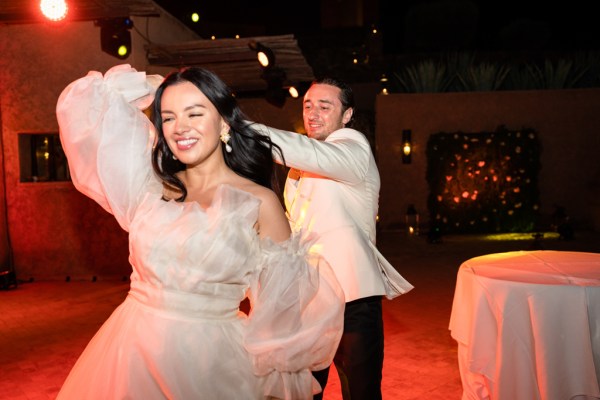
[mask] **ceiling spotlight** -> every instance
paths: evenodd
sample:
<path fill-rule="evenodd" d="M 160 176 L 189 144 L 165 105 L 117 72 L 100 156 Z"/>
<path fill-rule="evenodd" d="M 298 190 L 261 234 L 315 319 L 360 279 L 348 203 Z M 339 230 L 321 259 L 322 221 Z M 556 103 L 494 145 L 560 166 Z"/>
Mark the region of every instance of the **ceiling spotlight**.
<path fill-rule="evenodd" d="M 275 55 L 271 49 L 258 42 L 252 40 L 248 44 L 249 47 L 257 53 L 257 59 L 262 68 L 266 68 L 265 69 L 273 67 L 275 64 Z"/>
<path fill-rule="evenodd" d="M 281 109 L 284 105 L 286 100 L 286 92 L 281 86 L 274 84 L 270 84 L 267 89 L 265 93 L 265 98 L 267 102 Z"/>
<path fill-rule="evenodd" d="M 294 86 L 290 86 L 288 90 L 289 93 L 292 98 L 297 98 L 299 97 L 299 93 L 297 88 Z"/>
<path fill-rule="evenodd" d="M 133 26 L 133 21 L 128 17 L 105 19 L 95 21 L 95 25 L 100 27 L 101 33 L 101 48 L 104 52 L 120 59 L 125 59 L 130 55 L 132 47 L 131 42 L 131 35 L 130 30 Z"/>
<path fill-rule="evenodd" d="M 265 99 L 271 104 L 281 108 L 285 103 L 288 92 L 284 87 L 284 83 L 286 79 L 285 71 L 280 68 L 270 68 L 262 72 L 261 78 L 265 80 L 267 84 L 267 88 L 265 94 Z"/>
<path fill-rule="evenodd" d="M 304 95 L 308 89 L 310 85 L 310 83 L 306 82 L 300 82 L 296 84 L 288 87 L 288 91 L 290 96 L 293 98 L 298 98 Z"/>

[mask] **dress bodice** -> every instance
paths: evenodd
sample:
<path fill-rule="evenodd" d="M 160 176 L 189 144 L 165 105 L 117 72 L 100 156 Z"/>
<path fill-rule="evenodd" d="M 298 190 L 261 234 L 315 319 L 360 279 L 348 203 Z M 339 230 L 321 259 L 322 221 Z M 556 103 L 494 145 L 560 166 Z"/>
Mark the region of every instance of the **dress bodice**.
<path fill-rule="evenodd" d="M 206 296 L 211 301 L 206 313 L 213 314 L 215 308 L 227 314 L 235 313 L 260 265 L 260 245 L 256 231 L 252 227 L 258 215 L 259 200 L 250 194 L 227 185 L 222 185 L 217 190 L 212 204 L 205 210 L 196 202 L 163 201 L 158 195 L 147 194 L 137 209 L 130 226 L 130 255 L 134 270 L 131 276 L 133 294 L 144 290 L 151 291 L 150 286 L 170 291 L 185 292 L 176 303 L 180 308 L 188 295 Z M 193 304 L 199 298 L 188 297 Z M 165 307 L 160 300 L 156 306 Z M 147 302 L 153 295 L 149 292 Z M 190 305 L 194 310 L 197 303 Z"/>

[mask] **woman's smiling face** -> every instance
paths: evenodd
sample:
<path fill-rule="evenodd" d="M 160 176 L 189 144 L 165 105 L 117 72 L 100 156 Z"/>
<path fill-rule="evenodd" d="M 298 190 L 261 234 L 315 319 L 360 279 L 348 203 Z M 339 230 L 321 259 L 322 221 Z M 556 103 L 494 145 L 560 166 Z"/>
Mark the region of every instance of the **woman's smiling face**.
<path fill-rule="evenodd" d="M 168 87 L 164 90 L 161 100 L 161 110 L 162 130 L 166 141 L 173 154 L 183 163 L 187 165 L 197 165 L 217 154 L 221 155 L 220 136 L 221 132 L 228 131 L 228 126 L 209 99 L 193 84 L 189 82 L 182 82 Z"/>

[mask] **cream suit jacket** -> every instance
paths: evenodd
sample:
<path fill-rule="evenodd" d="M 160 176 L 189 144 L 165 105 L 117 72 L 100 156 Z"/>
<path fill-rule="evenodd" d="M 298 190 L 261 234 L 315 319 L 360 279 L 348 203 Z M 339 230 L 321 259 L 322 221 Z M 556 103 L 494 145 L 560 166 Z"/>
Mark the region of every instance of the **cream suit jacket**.
<path fill-rule="evenodd" d="M 315 250 L 323 256 L 331 266 L 344 291 L 347 302 L 368 296 L 385 295 L 390 299 L 411 290 L 413 286 L 408 282 L 390 265 L 376 248 L 376 228 L 375 224 L 378 208 L 380 177 L 369 142 L 363 134 L 353 129 L 345 128 L 331 133 L 323 142 L 297 133 L 279 130 L 259 124 L 253 124 L 259 131 L 270 136 L 271 140 L 281 148 L 286 165 L 290 168 L 284 190 L 284 199 L 292 231 L 302 230 L 315 233 L 318 237 Z M 276 161 L 281 162 L 276 155 Z"/>

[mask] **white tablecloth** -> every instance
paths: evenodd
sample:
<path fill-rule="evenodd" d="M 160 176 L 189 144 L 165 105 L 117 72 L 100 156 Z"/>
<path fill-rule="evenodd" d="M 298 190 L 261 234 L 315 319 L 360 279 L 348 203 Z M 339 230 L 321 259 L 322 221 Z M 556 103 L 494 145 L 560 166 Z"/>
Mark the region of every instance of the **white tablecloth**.
<path fill-rule="evenodd" d="M 600 253 L 550 251 L 519 251 L 487 255 L 470 259 L 461 265 L 458 274 L 449 327 L 452 336 L 458 343 L 458 359 L 463 388 L 463 400 L 481 399 L 502 400 L 583 400 L 600 399 Z"/>

